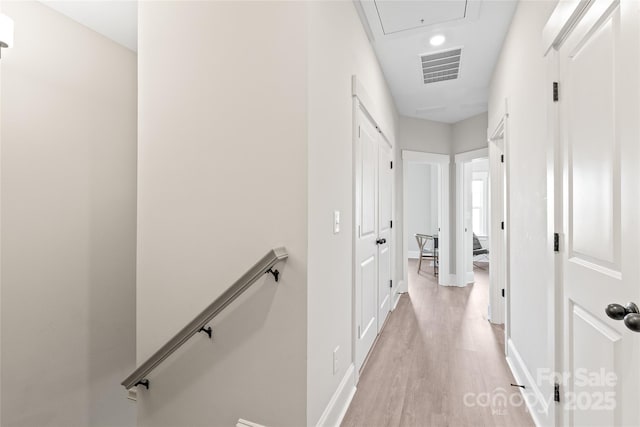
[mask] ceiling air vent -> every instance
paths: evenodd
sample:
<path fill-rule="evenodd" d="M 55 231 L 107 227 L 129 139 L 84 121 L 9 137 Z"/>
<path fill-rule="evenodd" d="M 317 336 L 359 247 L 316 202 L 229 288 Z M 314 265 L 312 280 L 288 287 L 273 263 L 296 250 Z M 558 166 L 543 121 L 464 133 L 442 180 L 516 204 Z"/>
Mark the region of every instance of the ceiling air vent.
<path fill-rule="evenodd" d="M 427 84 L 442 81 L 458 79 L 461 54 L 462 49 L 459 48 L 433 54 L 421 55 L 421 59 L 424 83 Z"/>

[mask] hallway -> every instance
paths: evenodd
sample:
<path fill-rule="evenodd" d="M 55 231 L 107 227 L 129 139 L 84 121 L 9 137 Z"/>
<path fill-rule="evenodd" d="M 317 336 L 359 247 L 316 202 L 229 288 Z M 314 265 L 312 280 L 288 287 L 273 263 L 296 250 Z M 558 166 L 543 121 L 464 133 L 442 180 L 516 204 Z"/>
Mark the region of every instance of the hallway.
<path fill-rule="evenodd" d="M 438 286 L 434 277 L 428 270 L 416 275 L 416 262 L 412 259 L 409 264 L 409 295 L 403 295 L 396 309 L 390 316 L 363 370 L 356 393 L 341 426 L 534 426 L 517 389 L 510 386 L 513 380 L 504 357 L 503 329 L 492 325 L 487 321 L 488 271 L 476 269 L 476 284 L 463 288 Z M 510 405 L 505 400 L 516 404 Z"/>

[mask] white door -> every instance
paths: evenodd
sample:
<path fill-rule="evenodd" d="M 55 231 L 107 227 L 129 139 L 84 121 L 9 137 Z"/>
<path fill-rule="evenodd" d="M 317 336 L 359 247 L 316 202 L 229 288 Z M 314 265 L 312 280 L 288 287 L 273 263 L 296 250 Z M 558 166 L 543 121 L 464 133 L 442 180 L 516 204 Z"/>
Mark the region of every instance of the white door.
<path fill-rule="evenodd" d="M 355 228 L 355 306 L 356 328 L 356 343 L 355 356 L 356 368 L 360 369 L 378 333 L 378 247 L 377 243 L 378 223 L 378 206 L 377 187 L 378 153 L 380 136 L 375 126 L 366 114 L 358 107 L 357 112 L 355 151 L 355 206 L 356 215 Z"/>
<path fill-rule="evenodd" d="M 584 15 L 576 23 L 558 50 L 560 67 L 559 121 L 563 158 L 563 206 L 564 238 L 562 250 L 564 329 L 564 369 L 570 376 L 561 390 L 565 421 L 572 426 L 597 425 L 603 426 L 640 425 L 640 333 L 632 332 L 622 320 L 613 320 L 604 313 L 608 303 L 640 302 L 640 230 L 638 225 L 640 190 L 640 143 L 638 99 L 640 95 L 638 60 L 639 52 L 638 1 L 594 0 Z"/>
<path fill-rule="evenodd" d="M 393 157 L 391 147 L 383 137 L 379 137 L 379 160 L 378 164 L 379 200 L 378 210 L 379 214 L 378 229 L 378 288 L 378 333 L 381 329 L 391 308 L 391 266 L 392 258 L 391 254 L 392 208 L 392 161 Z"/>

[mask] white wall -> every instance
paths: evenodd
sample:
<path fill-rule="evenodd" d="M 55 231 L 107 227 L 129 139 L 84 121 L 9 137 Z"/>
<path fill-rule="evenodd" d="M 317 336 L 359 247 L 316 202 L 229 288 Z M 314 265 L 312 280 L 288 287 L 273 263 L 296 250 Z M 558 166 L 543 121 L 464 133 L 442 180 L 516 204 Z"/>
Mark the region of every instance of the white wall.
<path fill-rule="evenodd" d="M 36 2 L 3 2 L 3 11 L 15 20 L 15 48 L 2 50 L 1 105 L 1 253 L 2 426 L 134 426 L 136 409 L 119 383 L 135 366 L 135 241 L 136 135 L 136 58 L 135 54 Z"/>
<path fill-rule="evenodd" d="M 434 191 L 434 173 L 438 166 L 419 163 L 409 163 L 407 173 L 407 233 L 406 240 L 408 244 L 408 249 L 410 257 L 419 255 L 419 248 L 415 236 L 416 233 L 425 234 L 432 234 L 437 232 L 438 223 L 437 212 L 437 192 Z"/>
<path fill-rule="evenodd" d="M 404 150 L 409 150 L 439 154 L 451 154 L 452 150 L 452 134 L 453 128 L 451 124 L 400 116 L 398 122 L 398 139 L 399 149 Z M 401 157 L 398 162 L 401 164 Z"/>
<path fill-rule="evenodd" d="M 452 154 L 457 154 L 479 149 L 483 148 L 487 148 L 488 144 L 487 139 L 488 113 L 485 112 L 453 124 L 452 127 L 452 140 L 453 150 Z"/>
<path fill-rule="evenodd" d="M 144 360 L 227 288 L 272 247 L 286 246 L 290 258 L 279 268 L 282 277 L 277 285 L 268 274 L 213 322 L 214 341 L 203 335 L 196 336 L 150 376 L 151 390 L 139 392 L 139 426 L 191 426 L 234 425 L 239 417 L 265 425 L 298 426 L 306 424 L 307 356 L 307 160 L 307 5 L 301 2 L 140 2 L 139 16 L 139 160 L 137 304 L 138 328 L 138 363 Z"/>
<path fill-rule="evenodd" d="M 535 379 L 536 369 L 553 366 L 547 336 L 552 317 L 548 315 L 547 296 L 549 292 L 546 274 L 547 227 L 546 174 L 546 142 L 547 138 L 545 97 L 551 95 L 545 79 L 547 69 L 542 54 L 541 31 L 555 5 L 555 1 L 524 1 L 519 4 L 492 79 L 489 102 L 489 128 L 492 133 L 504 114 L 505 98 L 508 103 L 508 154 L 506 166 L 510 174 L 510 215 L 506 222 L 510 234 L 511 332 L 511 339 L 522 357 L 527 368 Z M 541 392 L 551 397 L 551 385 L 544 384 Z"/>
<path fill-rule="evenodd" d="M 309 98 L 308 103 L 309 149 L 308 156 L 309 174 L 308 237 L 309 241 L 308 268 L 308 316 L 307 363 L 308 425 L 316 425 L 342 380 L 348 373 L 352 358 L 352 299 L 353 179 L 353 120 L 351 90 L 351 75 L 355 75 L 367 92 L 373 105 L 367 105 L 381 128 L 394 142 L 396 129 L 395 107 L 372 48 L 367 39 L 352 2 L 321 2 L 308 2 L 308 18 Z M 341 212 L 341 232 L 333 235 L 332 224 L 335 209 Z M 333 375 L 333 350 L 339 346 L 337 372 Z M 394 277 L 394 288 L 399 284 Z"/>

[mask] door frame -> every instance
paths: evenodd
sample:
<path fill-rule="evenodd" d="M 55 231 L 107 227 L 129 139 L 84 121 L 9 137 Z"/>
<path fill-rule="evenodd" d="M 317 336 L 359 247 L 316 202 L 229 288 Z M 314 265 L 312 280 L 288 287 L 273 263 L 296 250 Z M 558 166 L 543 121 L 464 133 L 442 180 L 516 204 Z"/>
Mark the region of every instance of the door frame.
<path fill-rule="evenodd" d="M 440 169 L 440 179 L 439 192 L 440 196 L 439 217 L 440 226 L 439 251 L 440 251 L 438 280 L 439 285 L 448 286 L 453 284 L 450 272 L 450 222 L 449 217 L 450 183 L 449 175 L 450 167 L 450 156 L 441 154 L 408 150 L 402 150 L 402 162 L 403 166 L 402 177 L 402 194 L 403 206 L 402 213 L 403 217 L 402 226 L 402 235 L 396 238 L 396 242 L 402 245 L 402 256 L 403 292 L 408 292 L 408 257 L 407 236 L 408 228 L 407 219 L 408 167 L 409 163 L 421 163 L 433 165 L 437 165 Z"/>
<path fill-rule="evenodd" d="M 391 163 L 390 172 L 390 203 L 391 215 L 390 217 L 391 223 L 389 231 L 388 244 L 390 261 L 389 268 L 389 277 L 391 281 L 391 286 L 384 285 L 388 292 L 389 302 L 389 309 L 386 313 L 384 319 L 378 318 L 378 335 L 379 335 L 388 319 L 389 315 L 395 308 L 399 295 L 394 293 L 394 266 L 395 262 L 394 239 L 393 221 L 394 215 L 394 183 L 395 185 L 393 167 L 394 153 L 394 149 L 393 145 L 382 131 L 379 129 L 381 139 L 380 144 L 384 144 L 388 146 L 390 155 L 388 159 Z M 379 235 L 378 238 L 380 238 L 380 219 L 381 215 L 380 210 L 380 164 L 381 148 L 379 145 L 378 150 L 378 157 L 377 162 L 378 166 L 377 177 L 377 210 L 378 222 L 377 226 Z M 380 247 L 378 245 L 378 297 L 380 294 Z M 380 300 L 378 300 L 377 309 L 380 310 Z"/>
<path fill-rule="evenodd" d="M 552 371 L 556 373 L 564 372 L 565 361 L 564 342 L 565 327 L 564 322 L 565 308 L 563 302 L 563 273 L 564 227 L 563 202 L 564 195 L 562 143 L 560 133 L 560 110 L 558 102 L 554 102 L 552 97 L 547 97 L 548 144 L 546 148 L 547 156 L 547 250 L 546 269 L 550 272 L 548 285 L 548 306 L 553 308 L 550 321 L 548 335 L 548 348 L 551 353 L 553 362 Z M 568 28 L 561 30 L 560 26 L 574 25 L 584 11 L 585 4 L 576 2 L 571 6 L 575 8 L 568 17 L 561 19 L 555 24 L 550 24 L 552 17 L 558 17 L 559 6 L 556 7 L 543 31 L 543 40 L 548 41 L 549 31 L 555 28 L 557 32 L 551 43 L 545 46 L 545 57 L 547 68 L 547 77 L 548 87 L 559 81 L 560 73 L 559 55 L 555 47 L 559 47 L 568 32 Z M 569 413 L 565 409 L 565 405 L 558 405 L 550 408 L 546 418 L 555 425 L 569 425 Z M 554 234 L 558 233 L 558 251 L 555 252 Z M 566 8 L 561 14 L 568 14 Z"/>
<path fill-rule="evenodd" d="M 465 199 L 468 198 L 470 189 L 466 187 L 465 172 L 466 165 L 478 159 L 489 158 L 489 151 L 488 147 L 457 154 L 455 156 L 456 178 L 456 279 L 456 283 L 460 286 L 466 286 L 474 281 L 472 257 L 470 255 L 472 248 L 472 239 L 465 239 L 465 226 L 464 222 L 466 208 Z M 465 266 L 471 265 L 471 271 L 465 271 Z M 491 232 L 489 232 L 489 239 L 491 239 Z"/>
<path fill-rule="evenodd" d="M 393 132 L 388 133 L 384 131 L 380 120 L 376 120 L 377 112 L 372 99 L 356 75 L 351 75 L 352 114 L 352 194 L 351 198 L 352 210 L 350 219 L 352 228 L 351 238 L 352 242 L 352 254 L 351 258 L 352 270 L 351 286 L 352 294 L 351 317 L 352 322 L 351 329 L 352 333 L 351 342 L 351 364 L 354 368 L 354 386 L 359 382 L 360 371 L 366 364 L 371 351 L 375 346 L 380 333 L 378 329 L 376 337 L 361 367 L 356 366 L 356 361 L 358 337 L 358 331 L 356 290 L 357 232 L 357 211 L 356 188 L 357 184 L 356 167 L 356 149 L 358 141 L 358 112 L 362 111 L 376 128 L 386 144 L 390 145 L 393 159 L 395 152 L 395 142 L 393 138 Z M 396 238 L 393 230 L 391 230 L 390 254 L 391 258 L 390 274 L 393 281 L 390 290 L 391 299 L 390 304 L 390 312 L 394 309 L 399 296 L 401 285 L 394 280 L 396 272 Z M 391 219 L 395 221 L 395 174 L 392 172 L 391 195 Z M 376 206 L 376 216 L 378 211 L 379 206 Z M 375 295 L 379 295 L 378 288 Z M 378 186 L 378 178 L 375 185 Z"/>
<path fill-rule="evenodd" d="M 492 242 L 492 247 L 497 248 L 496 243 L 501 239 L 501 250 L 490 250 L 490 274 L 490 319 L 492 323 L 499 324 L 504 323 L 505 329 L 505 355 L 508 355 L 508 342 L 510 338 L 510 247 L 509 218 L 509 198 L 508 137 L 507 130 L 508 126 L 508 114 L 505 113 L 488 139 L 489 146 L 490 178 L 490 203 L 492 215 L 489 234 Z M 499 155 L 504 156 L 504 168 L 499 172 L 501 176 L 496 176 L 495 164 L 498 160 L 495 156 Z M 492 191 L 495 183 L 502 184 L 501 192 Z M 500 225 L 502 221 L 506 223 L 503 231 Z M 506 291 L 502 298 L 502 289 Z M 502 239 L 496 237 L 502 234 Z M 502 266 L 500 270 L 498 266 Z"/>

